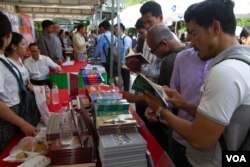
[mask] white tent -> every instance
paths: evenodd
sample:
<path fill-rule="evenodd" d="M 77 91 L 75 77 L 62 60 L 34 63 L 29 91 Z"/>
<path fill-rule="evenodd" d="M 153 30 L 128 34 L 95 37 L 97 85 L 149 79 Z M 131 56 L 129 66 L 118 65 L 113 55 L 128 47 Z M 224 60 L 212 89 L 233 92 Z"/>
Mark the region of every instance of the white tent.
<path fill-rule="evenodd" d="M 138 19 L 141 17 L 140 10 L 140 9 L 142 5 L 143 4 L 137 4 L 135 5 L 129 6 L 129 7 L 123 10 L 120 14 L 120 22 L 124 24 L 126 28 L 133 27 L 134 27 L 137 20 Z M 117 18 L 118 17 L 114 18 L 114 24 L 118 23 L 117 22 Z"/>
<path fill-rule="evenodd" d="M 156 0 L 156 2 L 157 2 L 161 5 L 163 13 L 164 23 L 171 25 L 173 21 L 177 21 L 185 19 L 184 18 L 184 14 L 186 10 L 190 5 L 194 3 L 200 2 L 203 0 L 190 0 L 186 1 L 182 0 Z M 130 6 L 123 10 L 120 14 L 120 22 L 124 24 L 126 28 L 133 27 L 134 27 L 135 23 L 136 23 L 137 19 L 141 17 L 140 10 L 140 6 L 141 8 L 142 4 L 135 4 L 137 5 Z M 234 11 L 237 18 L 246 17 L 250 17 L 250 0 L 234 0 L 235 4 Z M 116 23 L 117 22 L 117 18 L 115 18 L 114 22 Z"/>
<path fill-rule="evenodd" d="M 203 1 L 201 0 L 190 0 L 186 1 L 180 0 L 155 0 L 161 5 L 163 13 L 164 21 L 167 23 L 171 24 L 172 21 L 176 21 L 183 20 L 184 14 L 187 8 L 192 4 Z M 235 3 L 234 12 L 237 18 L 244 17 L 250 17 L 250 0 L 234 0 Z"/>

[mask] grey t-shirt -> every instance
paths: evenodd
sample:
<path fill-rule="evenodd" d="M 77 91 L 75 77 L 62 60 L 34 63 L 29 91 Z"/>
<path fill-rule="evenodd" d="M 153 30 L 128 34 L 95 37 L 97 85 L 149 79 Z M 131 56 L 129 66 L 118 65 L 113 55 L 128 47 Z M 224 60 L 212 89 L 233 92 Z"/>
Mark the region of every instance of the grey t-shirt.
<path fill-rule="evenodd" d="M 249 127 L 250 117 L 247 111 L 249 111 L 250 99 L 249 93 L 250 91 L 250 87 L 249 82 L 250 78 L 249 73 L 250 73 L 250 69 L 249 65 L 243 62 L 236 60 L 226 60 L 216 65 L 220 61 L 232 55 L 250 57 L 250 47 L 234 46 L 228 49 L 227 49 L 214 58 L 211 64 L 212 67 L 205 82 L 204 86 L 202 86 L 203 94 L 199 105 L 197 111 L 205 117 L 226 127 L 224 135 L 228 150 L 238 150 L 242 144 L 242 141 L 244 141 L 245 135 L 248 131 Z M 222 161 L 221 148 L 218 141 L 213 147 L 204 151 L 197 150 L 189 145 L 187 145 L 187 156 L 190 163 L 195 167 L 218 167 L 222 166 Z"/>

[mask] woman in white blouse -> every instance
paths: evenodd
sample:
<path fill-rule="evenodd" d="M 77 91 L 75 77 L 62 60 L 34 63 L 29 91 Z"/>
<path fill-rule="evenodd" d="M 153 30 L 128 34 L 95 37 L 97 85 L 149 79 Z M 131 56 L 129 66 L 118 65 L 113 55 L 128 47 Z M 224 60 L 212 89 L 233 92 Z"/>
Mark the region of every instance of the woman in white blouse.
<path fill-rule="evenodd" d="M 18 68 L 17 69 L 20 71 L 22 78 L 23 82 L 31 91 L 32 89 L 32 83 L 31 85 L 29 79 L 29 75 L 28 71 L 24 65 L 22 61 L 23 58 L 26 52 L 26 49 L 24 37 L 21 34 L 14 32 L 12 34 L 12 39 L 10 44 L 5 50 L 5 55 L 10 63 L 11 63 Z"/>
<path fill-rule="evenodd" d="M 10 44 L 12 36 L 12 31 L 11 24 L 6 15 L 0 12 L 0 26 L 1 24 L 0 32 L 0 60 L 1 58 L 0 67 L 0 130 L 0 154 L 6 146 L 10 139 L 18 133 L 16 129 L 21 129 L 25 134 L 31 136 L 36 134 L 36 128 L 30 124 L 21 117 L 19 115 L 20 104 L 19 91 L 17 84 L 18 84 L 14 76 L 6 66 L 3 62 L 8 62 L 4 54 L 6 47 Z"/>

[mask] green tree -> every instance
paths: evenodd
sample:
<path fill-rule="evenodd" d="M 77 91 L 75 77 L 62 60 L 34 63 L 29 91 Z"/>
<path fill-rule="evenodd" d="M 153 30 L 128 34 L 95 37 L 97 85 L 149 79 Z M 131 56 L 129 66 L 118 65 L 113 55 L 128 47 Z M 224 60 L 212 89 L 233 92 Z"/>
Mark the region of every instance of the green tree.
<path fill-rule="evenodd" d="M 242 18 L 235 20 L 237 21 L 237 25 L 242 27 L 249 26 L 250 26 L 250 18 Z"/>

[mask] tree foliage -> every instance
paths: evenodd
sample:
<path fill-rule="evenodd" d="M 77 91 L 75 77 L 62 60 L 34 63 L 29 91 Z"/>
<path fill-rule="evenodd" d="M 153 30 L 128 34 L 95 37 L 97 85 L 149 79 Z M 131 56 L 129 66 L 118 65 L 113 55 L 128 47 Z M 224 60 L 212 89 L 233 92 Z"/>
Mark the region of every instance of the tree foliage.
<path fill-rule="evenodd" d="M 235 20 L 237 21 L 237 25 L 242 27 L 249 26 L 250 26 L 250 18 L 242 18 Z"/>

